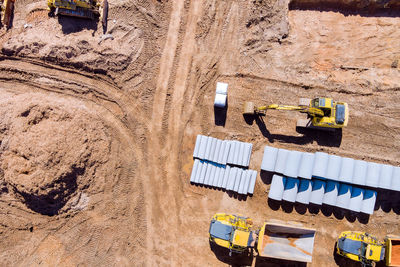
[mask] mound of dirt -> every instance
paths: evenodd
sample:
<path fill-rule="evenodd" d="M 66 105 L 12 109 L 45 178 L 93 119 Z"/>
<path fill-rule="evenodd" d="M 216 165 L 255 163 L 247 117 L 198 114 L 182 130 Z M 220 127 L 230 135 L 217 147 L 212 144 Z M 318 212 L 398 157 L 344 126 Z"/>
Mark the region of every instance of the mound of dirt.
<path fill-rule="evenodd" d="M 52 215 L 58 214 L 60 210 L 73 195 L 89 186 L 96 175 L 96 170 L 100 165 L 105 164 L 108 160 L 110 149 L 110 139 L 103 124 L 87 115 L 83 110 L 58 104 L 46 103 L 37 98 L 29 99 L 25 96 L 20 96 L 10 100 L 0 108 L 0 165 L 2 170 L 4 183 L 9 186 L 30 209 L 41 214 Z"/>

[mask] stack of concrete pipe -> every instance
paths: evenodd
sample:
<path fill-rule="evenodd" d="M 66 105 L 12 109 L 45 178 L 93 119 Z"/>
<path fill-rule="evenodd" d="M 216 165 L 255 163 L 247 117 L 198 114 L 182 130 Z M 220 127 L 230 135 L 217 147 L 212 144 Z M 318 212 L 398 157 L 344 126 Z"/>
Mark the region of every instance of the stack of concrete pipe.
<path fill-rule="evenodd" d="M 196 141 L 193 157 L 196 158 L 213 162 L 226 165 L 227 164 L 245 167 L 248 167 L 249 165 L 252 149 L 252 144 L 248 143 L 231 140 L 221 140 L 210 136 L 198 135 Z"/>
<path fill-rule="evenodd" d="M 296 202 L 304 204 L 325 205 L 333 206 L 349 210 L 356 212 L 360 212 L 368 214 L 372 214 L 374 210 L 377 194 L 374 190 L 363 189 L 346 184 L 328 180 L 323 180 L 315 179 L 311 180 L 307 179 L 287 177 L 282 175 L 274 174 L 272 180 L 268 197 L 271 199 L 279 201 Z"/>
<path fill-rule="evenodd" d="M 315 178 L 331 180 L 336 182 L 391 190 L 400 191 L 400 167 L 385 164 L 381 164 L 332 155 L 322 152 L 311 153 L 288 150 L 265 146 L 261 169 L 266 171 L 273 172 L 286 176 L 307 179 Z"/>
<path fill-rule="evenodd" d="M 195 158 L 190 181 L 194 184 L 200 184 L 212 187 L 224 189 L 228 191 L 233 191 L 244 195 L 249 194 L 253 194 L 257 176 L 257 172 L 253 170 L 249 170 L 244 168 L 249 166 L 250 159 L 251 155 L 252 145 L 253 144 L 230 140 L 222 140 L 212 137 L 202 135 L 198 135 L 196 141 L 193 157 Z"/>
<path fill-rule="evenodd" d="M 200 184 L 212 187 L 219 188 L 245 195 L 248 194 L 253 194 L 256 180 L 257 172 L 253 170 L 244 169 L 236 167 L 232 167 L 228 165 L 222 165 L 211 162 L 208 162 L 203 160 L 195 159 L 190 180 L 193 184 Z"/>

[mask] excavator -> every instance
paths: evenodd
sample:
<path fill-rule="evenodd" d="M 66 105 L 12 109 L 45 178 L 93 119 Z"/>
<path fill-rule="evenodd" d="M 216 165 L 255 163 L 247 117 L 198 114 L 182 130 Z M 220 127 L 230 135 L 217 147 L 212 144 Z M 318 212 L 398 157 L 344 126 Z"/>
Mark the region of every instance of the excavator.
<path fill-rule="evenodd" d="M 14 8 L 15 0 L 2 0 L 1 3 L 1 24 L 6 26 L 7 28 L 7 29 L 11 27 L 11 22 Z"/>
<path fill-rule="evenodd" d="M 98 18 L 100 14 L 99 11 L 100 3 L 96 0 L 48 0 L 47 5 L 48 3 L 48 9 L 56 15 L 61 15 L 78 17 L 82 18 L 93 19 Z"/>
<path fill-rule="evenodd" d="M 297 122 L 297 127 L 302 128 L 312 128 L 324 130 L 340 129 L 347 126 L 349 114 L 348 104 L 343 102 L 337 102 L 330 98 L 319 97 L 314 99 L 301 98 L 298 106 L 273 104 L 265 106 L 256 107 L 253 102 L 245 102 L 243 113 L 245 115 L 265 115 L 268 109 L 294 111 L 298 111 L 302 113 L 306 113 L 309 117 L 306 119 L 299 119 Z"/>

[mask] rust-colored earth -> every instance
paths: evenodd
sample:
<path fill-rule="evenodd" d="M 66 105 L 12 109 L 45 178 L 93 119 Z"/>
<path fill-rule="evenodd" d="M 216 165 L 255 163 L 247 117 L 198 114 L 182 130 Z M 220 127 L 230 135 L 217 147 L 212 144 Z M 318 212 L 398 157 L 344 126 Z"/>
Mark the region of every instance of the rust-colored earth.
<path fill-rule="evenodd" d="M 200 266 L 251 265 L 251 258 L 226 255 L 226 251 L 210 246 L 208 239 L 209 221 L 215 212 L 249 215 L 258 226 L 268 219 L 295 221 L 317 230 L 311 266 L 359 266 L 334 255 L 335 240 L 343 230 L 367 231 L 382 238 L 388 234 L 399 235 L 400 193 L 379 191 L 376 211 L 369 217 L 328 208 L 316 209 L 268 202 L 268 178 L 258 175 L 254 195 L 244 200 L 226 192 L 190 185 L 189 178 L 193 162 L 192 153 L 197 134 L 211 135 L 218 138 L 250 142 L 254 145 L 250 166 L 259 173 L 264 145 L 313 152 L 318 151 L 400 166 L 400 11 L 396 1 L 367 1 L 349 0 L 311 1 L 267 0 L 245 1 L 192 0 L 156 1 L 123 0 L 109 1 L 108 32 L 113 38 L 104 40 L 101 22 L 62 17 L 48 17 L 45 1 L 28 0 L 16 2 L 12 29 L 0 31 L 0 249 L 0 261 L 2 266 Z M 321 132 L 298 133 L 295 129 L 296 120 L 301 114 L 271 110 L 263 121 L 246 121 L 241 114 L 242 102 L 296 104 L 300 97 L 324 96 L 347 102 L 350 108 L 350 122 L 340 136 Z M 227 115 L 223 125 L 213 106 L 216 81 L 228 82 L 229 86 Z M 254 266 L 280 266 L 294 264 L 276 260 L 254 259 Z"/>

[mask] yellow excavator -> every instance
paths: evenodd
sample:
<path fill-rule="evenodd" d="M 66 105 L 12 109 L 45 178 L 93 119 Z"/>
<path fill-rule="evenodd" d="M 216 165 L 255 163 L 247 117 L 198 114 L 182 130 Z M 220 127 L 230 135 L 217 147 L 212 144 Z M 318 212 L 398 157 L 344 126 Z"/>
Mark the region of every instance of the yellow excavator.
<path fill-rule="evenodd" d="M 301 98 L 298 106 L 272 104 L 268 106 L 264 106 L 256 107 L 253 102 L 245 102 L 243 113 L 245 115 L 265 115 L 268 109 L 295 111 L 308 114 L 308 119 L 301 119 L 297 121 L 297 127 L 313 128 L 320 129 L 339 129 L 345 127 L 348 123 L 349 111 L 347 103 L 334 101 L 330 98 L 324 98 L 320 97 L 310 100 L 312 99 Z"/>
<path fill-rule="evenodd" d="M 48 0 L 48 9 L 56 15 L 61 15 L 92 19 L 99 17 L 99 11 L 100 3 L 96 0 Z"/>
<path fill-rule="evenodd" d="M 14 8 L 15 0 L 4 0 L 2 1 L 1 2 L 1 21 L 2 25 L 4 25 L 8 28 L 12 27 L 11 26 L 11 22 Z"/>

